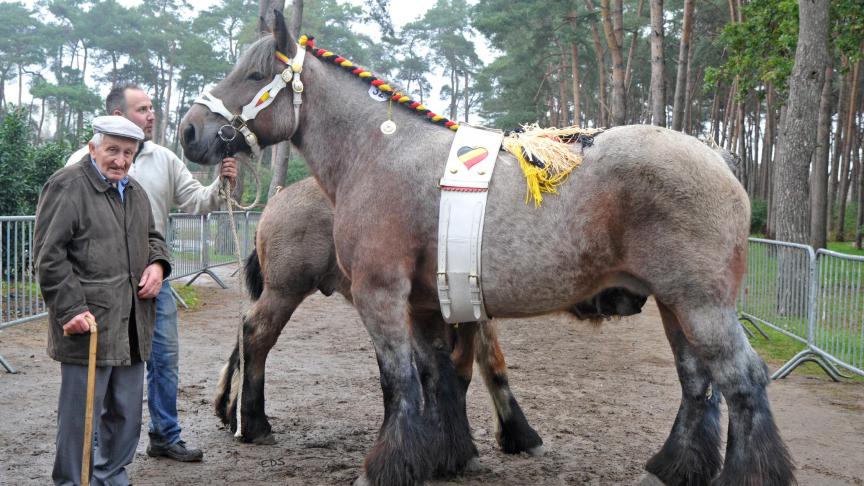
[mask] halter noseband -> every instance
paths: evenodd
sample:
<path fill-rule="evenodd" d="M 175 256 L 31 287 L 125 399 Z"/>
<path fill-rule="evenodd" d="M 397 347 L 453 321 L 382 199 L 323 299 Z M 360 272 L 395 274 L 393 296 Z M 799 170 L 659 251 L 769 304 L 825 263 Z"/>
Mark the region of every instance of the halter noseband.
<path fill-rule="evenodd" d="M 192 104 L 201 104 L 207 107 L 212 112 L 223 116 L 229 123 L 220 127 L 219 134 L 223 141 L 228 141 L 222 135 L 222 128 L 229 127 L 241 133 L 245 141 L 256 156 L 260 156 L 261 148 L 258 143 L 258 138 L 247 125 L 249 121 L 255 118 L 261 111 L 272 103 L 279 92 L 290 83 L 294 94 L 293 101 L 295 120 L 295 125 L 288 139 L 290 140 L 296 132 L 299 125 L 299 109 L 302 102 L 301 96 L 304 88 L 300 76 L 306 48 L 298 44 L 297 53 L 293 61 L 280 51 L 275 51 L 276 58 L 287 66 L 282 72 L 275 75 L 272 81 L 261 89 L 251 101 L 243 107 L 240 114 L 233 114 L 226 107 L 222 101 L 209 92 L 205 92 L 195 100 Z"/>

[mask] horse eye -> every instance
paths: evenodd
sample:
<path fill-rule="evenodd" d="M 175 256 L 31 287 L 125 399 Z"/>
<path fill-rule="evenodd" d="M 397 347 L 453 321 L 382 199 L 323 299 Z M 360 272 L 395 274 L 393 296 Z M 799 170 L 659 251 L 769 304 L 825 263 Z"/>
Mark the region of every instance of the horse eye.
<path fill-rule="evenodd" d="M 257 81 L 263 80 L 265 77 L 262 73 L 256 72 L 250 73 L 247 77 L 248 80 Z"/>

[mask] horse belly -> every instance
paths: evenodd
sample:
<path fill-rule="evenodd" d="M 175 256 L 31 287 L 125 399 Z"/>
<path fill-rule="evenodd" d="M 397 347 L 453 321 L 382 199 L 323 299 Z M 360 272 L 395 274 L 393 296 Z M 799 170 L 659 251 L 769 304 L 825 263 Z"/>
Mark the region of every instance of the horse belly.
<path fill-rule="evenodd" d="M 525 187 L 521 172 L 514 162 L 502 159 L 496 169 L 497 186 L 490 190 L 484 225 L 481 265 L 484 298 L 487 310 L 493 316 L 513 316 L 534 315 L 568 308 L 575 303 L 588 298 L 617 273 L 616 269 L 621 261 L 621 245 L 613 231 L 620 211 L 609 190 L 589 189 L 592 184 L 583 178 L 573 178 L 562 187 L 559 195 L 546 195 L 540 208 L 525 203 Z M 573 198 L 572 193 L 585 193 L 585 198 Z"/>

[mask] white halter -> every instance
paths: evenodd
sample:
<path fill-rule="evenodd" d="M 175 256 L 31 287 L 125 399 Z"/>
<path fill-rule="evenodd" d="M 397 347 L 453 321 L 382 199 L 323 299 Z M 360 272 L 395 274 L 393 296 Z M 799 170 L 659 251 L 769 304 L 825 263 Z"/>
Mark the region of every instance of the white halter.
<path fill-rule="evenodd" d="M 290 82 L 294 94 L 293 101 L 295 120 L 295 126 L 288 140 L 295 134 L 299 123 L 299 109 L 302 102 L 301 96 L 304 88 L 300 76 L 306 49 L 298 44 L 296 57 L 292 60 L 277 50 L 276 57 L 287 66 L 281 73 L 276 74 L 271 82 L 262 88 L 250 102 L 243 107 L 241 112 L 238 116 L 230 112 L 221 100 L 214 96 L 208 91 L 199 96 L 193 103 L 202 104 L 213 112 L 225 118 L 229 126 L 243 135 L 246 142 L 256 156 L 260 156 L 261 148 L 258 143 L 258 138 L 247 125 L 248 121 L 254 119 L 261 111 L 272 103 L 279 92 Z M 233 137 L 224 139 L 220 128 L 219 136 L 225 141 L 233 140 Z"/>

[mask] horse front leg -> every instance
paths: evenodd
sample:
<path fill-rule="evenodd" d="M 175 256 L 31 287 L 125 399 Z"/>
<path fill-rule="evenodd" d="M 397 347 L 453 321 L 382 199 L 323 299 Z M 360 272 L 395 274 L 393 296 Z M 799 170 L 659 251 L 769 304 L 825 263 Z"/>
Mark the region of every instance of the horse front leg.
<path fill-rule="evenodd" d="M 428 439 L 430 451 L 434 454 L 433 473 L 435 477 L 450 477 L 463 470 L 478 454 L 472 439 L 466 411 L 466 394 L 468 382 L 459 374 L 456 362 L 452 359 L 455 352 L 450 344 L 451 340 L 451 326 L 443 321 L 440 314 L 435 313 L 413 321 L 412 333 L 415 349 L 415 362 L 420 374 L 424 397 L 423 416 L 428 427 Z M 463 349 L 468 359 L 468 380 L 470 380 L 470 368 L 473 364 L 473 346 L 466 342 Z"/>
<path fill-rule="evenodd" d="M 422 390 L 419 373 L 414 361 L 414 356 L 410 333 L 410 322 L 408 298 L 411 284 L 406 272 L 395 272 L 387 276 L 385 268 L 378 267 L 369 273 L 355 271 L 352 276 L 352 292 L 354 303 L 371 338 L 378 362 L 384 405 L 384 419 L 375 443 L 364 461 L 363 472 L 355 484 L 390 485 L 412 485 L 421 483 L 432 474 L 433 463 L 428 445 L 428 430 L 421 414 Z"/>
<path fill-rule="evenodd" d="M 499 343 L 495 327 L 492 321 L 477 323 L 479 330 L 476 340 L 477 346 L 476 360 L 482 376 L 493 403 L 496 420 L 496 439 L 502 451 L 508 454 L 516 454 L 522 452 L 526 452 L 532 455 L 542 455 L 544 451 L 542 446 L 543 440 L 529 424 L 521 408 L 509 387 L 504 356 Z"/>
<path fill-rule="evenodd" d="M 266 417 L 264 392 L 266 359 L 292 314 L 306 296 L 302 293 L 276 296 L 268 288 L 243 319 L 244 375 L 241 400 L 240 441 L 258 444 L 275 444 L 270 423 Z M 228 363 L 223 369 L 215 402 L 217 416 L 235 433 L 238 428 L 237 417 L 238 393 L 240 389 L 239 370 L 239 345 L 236 343 Z"/>

